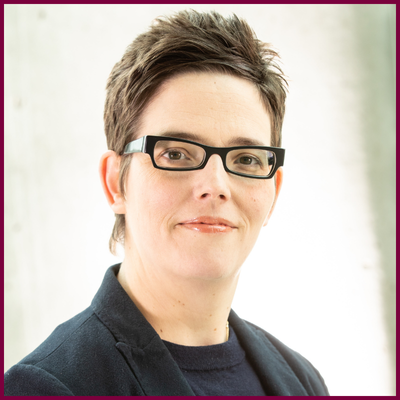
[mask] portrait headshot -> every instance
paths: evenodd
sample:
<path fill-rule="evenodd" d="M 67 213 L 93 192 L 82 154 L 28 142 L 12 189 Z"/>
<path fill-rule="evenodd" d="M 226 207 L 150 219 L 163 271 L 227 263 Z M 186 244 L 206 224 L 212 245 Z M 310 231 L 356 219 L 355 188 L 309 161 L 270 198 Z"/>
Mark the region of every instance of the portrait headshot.
<path fill-rule="evenodd" d="M 15 396 L 264 396 L 395 395 L 395 5 L 5 5 L 5 285 L 4 395 Z"/>

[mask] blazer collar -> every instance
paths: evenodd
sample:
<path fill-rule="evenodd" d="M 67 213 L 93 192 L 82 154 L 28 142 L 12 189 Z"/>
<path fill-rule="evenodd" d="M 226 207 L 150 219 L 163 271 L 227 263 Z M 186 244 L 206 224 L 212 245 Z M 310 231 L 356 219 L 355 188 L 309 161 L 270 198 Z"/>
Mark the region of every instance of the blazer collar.
<path fill-rule="evenodd" d="M 266 393 L 270 396 L 290 396 L 294 395 L 301 396 L 307 396 L 309 395 L 292 368 L 274 345 L 269 340 L 265 331 L 243 320 L 232 310 L 230 311 L 229 322 L 232 326 L 248 358 L 259 378 L 263 386 Z M 283 347 L 285 345 L 279 344 Z"/>
<path fill-rule="evenodd" d="M 103 280 L 102 284 L 92 302 L 91 306 L 99 319 L 105 324 L 117 341 L 116 346 L 127 362 L 140 385 L 145 395 L 195 395 L 187 382 L 178 366 L 173 359 L 168 350 L 157 333 L 147 321 L 117 280 L 116 276 L 120 267 L 120 263 L 108 269 Z"/>

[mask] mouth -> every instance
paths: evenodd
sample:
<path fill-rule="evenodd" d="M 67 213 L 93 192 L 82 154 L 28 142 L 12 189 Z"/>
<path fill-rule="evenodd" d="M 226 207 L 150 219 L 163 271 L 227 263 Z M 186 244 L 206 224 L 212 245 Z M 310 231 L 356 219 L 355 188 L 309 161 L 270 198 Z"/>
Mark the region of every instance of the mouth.
<path fill-rule="evenodd" d="M 205 216 L 204 217 L 200 217 L 179 223 L 178 225 L 191 230 L 204 233 L 227 233 L 231 232 L 237 228 L 233 223 L 225 219 Z"/>

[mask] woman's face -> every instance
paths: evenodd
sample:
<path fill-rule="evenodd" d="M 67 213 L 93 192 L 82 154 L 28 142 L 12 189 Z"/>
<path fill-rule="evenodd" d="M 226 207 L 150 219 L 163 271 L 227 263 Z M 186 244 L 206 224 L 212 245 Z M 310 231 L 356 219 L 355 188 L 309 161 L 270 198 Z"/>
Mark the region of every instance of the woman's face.
<path fill-rule="evenodd" d="M 168 171 L 155 169 L 148 154 L 138 153 L 133 155 L 126 184 L 125 216 L 126 220 L 125 250 L 126 256 L 130 255 L 153 273 L 207 280 L 213 280 L 235 276 L 254 245 L 262 226 L 267 223 L 282 179 L 281 168 L 276 175 L 276 188 L 273 179 L 261 180 L 242 177 L 227 173 L 219 155 L 212 155 L 204 169 L 193 171 Z M 271 129 L 270 118 L 263 105 L 256 87 L 246 80 L 228 75 L 216 73 L 187 73 L 167 80 L 145 110 L 137 138 L 147 135 L 160 135 L 186 137 L 206 145 L 221 147 L 255 144 L 270 146 Z"/>

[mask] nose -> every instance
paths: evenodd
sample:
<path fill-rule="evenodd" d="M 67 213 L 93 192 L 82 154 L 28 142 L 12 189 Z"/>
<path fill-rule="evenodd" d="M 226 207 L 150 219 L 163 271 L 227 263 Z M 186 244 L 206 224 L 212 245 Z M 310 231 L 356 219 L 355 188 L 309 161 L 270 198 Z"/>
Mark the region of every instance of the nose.
<path fill-rule="evenodd" d="M 203 169 L 196 171 L 194 193 L 195 197 L 199 200 L 217 200 L 226 201 L 231 198 L 231 194 L 229 182 L 229 176 L 227 172 L 224 168 L 222 160 L 220 156 L 216 154 L 212 155 Z"/>

